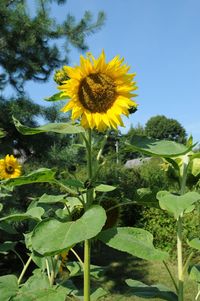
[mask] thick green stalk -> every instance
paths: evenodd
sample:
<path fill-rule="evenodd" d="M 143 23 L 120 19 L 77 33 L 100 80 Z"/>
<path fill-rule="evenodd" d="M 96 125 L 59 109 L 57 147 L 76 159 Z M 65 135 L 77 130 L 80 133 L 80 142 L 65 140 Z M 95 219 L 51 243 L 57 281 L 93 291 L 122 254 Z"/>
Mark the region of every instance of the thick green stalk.
<path fill-rule="evenodd" d="M 179 217 L 177 223 L 177 249 L 178 267 L 178 301 L 182 301 L 184 300 L 183 297 L 184 279 L 183 278 L 183 264 L 182 247 L 182 217 Z"/>
<path fill-rule="evenodd" d="M 183 263 L 183 258 L 182 241 L 183 237 L 182 220 L 182 216 L 179 216 L 178 220 L 177 221 L 177 249 L 178 269 L 178 301 L 184 301 L 184 282 Z M 185 192 L 186 183 L 187 173 L 188 162 L 184 162 L 182 168 L 180 175 L 180 193 L 182 196 Z"/>
<path fill-rule="evenodd" d="M 84 301 L 90 301 L 90 240 L 85 240 L 84 245 Z"/>
<path fill-rule="evenodd" d="M 90 301 L 90 259 L 91 247 L 90 240 L 85 240 L 84 245 L 84 301 Z M 88 143 L 86 144 L 87 150 L 87 159 L 88 177 L 88 181 L 89 185 L 87 193 L 87 198 L 86 209 L 88 209 L 91 205 L 93 201 L 93 191 L 92 187 L 89 187 L 93 184 L 91 182 L 93 174 L 92 165 L 92 133 L 90 128 L 88 131 Z"/>

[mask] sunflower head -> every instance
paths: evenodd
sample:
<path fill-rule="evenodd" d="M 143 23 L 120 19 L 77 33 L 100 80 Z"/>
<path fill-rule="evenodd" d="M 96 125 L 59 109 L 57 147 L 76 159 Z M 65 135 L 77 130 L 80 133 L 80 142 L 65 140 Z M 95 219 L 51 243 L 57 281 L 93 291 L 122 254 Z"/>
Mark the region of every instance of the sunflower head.
<path fill-rule="evenodd" d="M 18 162 L 16 158 L 12 155 L 5 155 L 7 156 L 3 159 L 0 159 L 0 178 L 1 180 L 6 179 L 19 177 L 21 174 L 21 167 Z"/>
<path fill-rule="evenodd" d="M 124 115 L 129 116 L 131 108 L 136 108 L 137 106 L 135 102 L 130 98 L 137 96 L 133 93 L 137 88 L 134 79 L 135 74 L 128 74 L 129 66 L 123 64 L 123 60 L 118 56 L 114 57 L 110 62 L 106 63 L 105 55 L 103 51 L 97 60 L 90 53 L 85 59 L 82 55 L 80 58 L 80 66 L 70 67 L 65 65 L 65 71 L 70 79 L 66 80 L 63 80 L 58 88 L 63 92 L 61 96 L 67 96 L 71 98 L 69 102 L 62 108 L 63 113 L 72 110 L 72 119 L 74 120 L 80 118 L 82 126 L 85 128 L 95 128 L 99 131 L 103 131 L 108 128 L 112 128 L 116 129 L 119 125 L 124 126 L 120 115 Z"/>

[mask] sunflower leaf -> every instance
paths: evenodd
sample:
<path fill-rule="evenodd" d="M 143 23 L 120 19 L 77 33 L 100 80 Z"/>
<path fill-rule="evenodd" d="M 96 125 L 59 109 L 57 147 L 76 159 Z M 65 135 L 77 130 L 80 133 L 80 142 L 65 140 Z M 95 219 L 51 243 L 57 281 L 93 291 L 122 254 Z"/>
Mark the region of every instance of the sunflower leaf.
<path fill-rule="evenodd" d="M 167 253 L 154 248 L 153 243 L 153 236 L 147 231 L 142 229 L 130 227 L 120 227 L 116 228 L 111 228 L 102 232 L 96 237 L 100 240 L 107 245 L 113 248 L 130 254 L 137 257 L 148 260 L 158 260 L 162 261 L 168 258 L 168 254 Z"/>
<path fill-rule="evenodd" d="M 188 147 L 182 144 L 177 143 L 173 141 L 163 140 L 159 140 L 142 136 L 138 136 L 136 135 L 132 137 L 131 142 L 132 143 L 126 143 L 128 149 L 134 151 L 138 151 L 143 153 L 149 155 L 157 157 L 165 157 L 165 158 L 178 156 L 183 155 L 189 152 L 196 145 L 188 146 Z"/>
<path fill-rule="evenodd" d="M 169 301 L 178 301 L 178 297 L 175 293 L 171 291 L 163 285 L 159 284 L 149 286 L 139 281 L 131 279 L 127 279 L 126 282 L 129 287 L 131 287 L 131 291 L 133 295 L 147 299 L 156 298 Z"/>
<path fill-rule="evenodd" d="M 57 101 L 69 99 L 69 96 L 63 96 L 63 92 L 58 92 L 60 93 L 57 93 L 49 97 L 43 99 L 46 101 L 51 102 L 55 102 Z"/>
<path fill-rule="evenodd" d="M 55 171 L 45 168 L 41 168 L 37 170 L 36 170 L 25 176 L 23 176 L 16 178 L 11 178 L 6 180 L 0 181 L 0 184 L 2 184 L 5 186 L 17 186 L 34 183 L 47 183 L 52 182 L 55 180 L 54 175 L 55 175 Z"/>
<path fill-rule="evenodd" d="M 40 254 L 47 256 L 50 255 L 57 254 L 75 244 L 85 240 L 85 239 L 89 239 L 97 235 L 101 230 L 105 223 L 106 219 L 106 215 L 105 211 L 102 207 L 98 205 L 94 205 L 89 208 L 80 218 L 75 221 L 63 222 L 53 219 L 43 221 L 36 226 L 33 232 L 32 239 L 32 245 L 34 250 Z M 48 234 L 51 233 L 51 235 Z"/>
<path fill-rule="evenodd" d="M 52 132 L 62 134 L 73 134 L 82 133 L 86 131 L 80 126 L 81 125 L 70 123 L 52 123 L 46 124 L 42 126 L 33 128 L 22 125 L 17 119 L 13 117 L 13 119 L 15 126 L 20 133 L 24 135 L 31 135 L 43 133 L 48 132 Z"/>

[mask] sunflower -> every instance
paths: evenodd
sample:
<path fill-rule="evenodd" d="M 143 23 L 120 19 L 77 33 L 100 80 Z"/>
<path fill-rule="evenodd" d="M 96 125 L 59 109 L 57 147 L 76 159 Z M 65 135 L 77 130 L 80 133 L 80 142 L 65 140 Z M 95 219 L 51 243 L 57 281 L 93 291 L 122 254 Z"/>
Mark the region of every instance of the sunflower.
<path fill-rule="evenodd" d="M 137 105 L 131 98 L 137 95 L 132 93 L 132 92 L 137 89 L 135 81 L 133 81 L 135 74 L 128 74 L 129 66 L 123 64 L 124 59 L 117 56 L 113 58 L 110 62 L 106 63 L 105 54 L 103 50 L 101 54 L 97 60 L 89 53 L 85 59 L 82 55 L 80 58 L 80 66 L 71 67 L 69 66 L 65 66 L 65 70 L 70 79 L 62 82 L 62 83 L 58 88 L 63 92 L 61 96 L 68 96 L 71 100 L 61 109 L 64 113 L 72 109 L 72 120 L 81 118 L 81 125 L 85 128 L 95 128 L 99 131 L 103 131 L 107 128 L 112 128 L 116 129 L 119 125 L 124 126 L 121 116 L 122 114 L 128 116 L 130 108 L 137 107 Z"/>
<path fill-rule="evenodd" d="M 16 158 L 12 155 L 5 155 L 7 156 L 3 159 L 0 159 L 0 179 L 6 179 L 19 177 L 21 173 L 21 167 L 18 162 Z"/>

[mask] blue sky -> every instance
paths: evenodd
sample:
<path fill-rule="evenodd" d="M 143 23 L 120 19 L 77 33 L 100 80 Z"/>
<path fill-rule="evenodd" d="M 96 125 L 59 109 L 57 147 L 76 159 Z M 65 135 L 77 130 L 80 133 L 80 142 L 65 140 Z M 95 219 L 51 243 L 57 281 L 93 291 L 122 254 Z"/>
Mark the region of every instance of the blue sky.
<path fill-rule="evenodd" d="M 97 57 L 104 48 L 108 60 L 118 54 L 125 58 L 125 62 L 132 67 L 130 72 L 137 72 L 136 80 L 139 88 L 137 92 L 138 93 L 137 102 L 139 106 L 138 112 L 130 118 L 125 120 L 126 130 L 129 128 L 130 124 L 136 125 L 139 123 L 144 125 L 150 117 L 157 115 L 164 115 L 170 118 L 177 119 L 185 128 L 188 134 L 193 134 L 194 141 L 200 141 L 200 104 L 199 100 L 200 88 L 200 0 L 195 0 L 86 0 L 68 0 L 65 6 L 59 6 L 53 5 L 53 9 L 52 14 L 59 20 L 63 20 L 68 12 L 80 19 L 85 10 L 90 10 L 96 17 L 99 10 L 103 10 L 106 15 L 106 20 L 105 24 L 101 30 L 95 34 L 88 37 L 87 42 L 92 53 Z M 44 104 L 43 98 L 51 95 L 57 92 L 55 84 L 52 79 L 48 83 L 40 84 L 30 82 L 25 86 L 31 98 L 35 101 Z M 70 65 L 78 64 L 79 60 L 80 52 L 72 48 L 69 54 L 70 61 Z"/>

